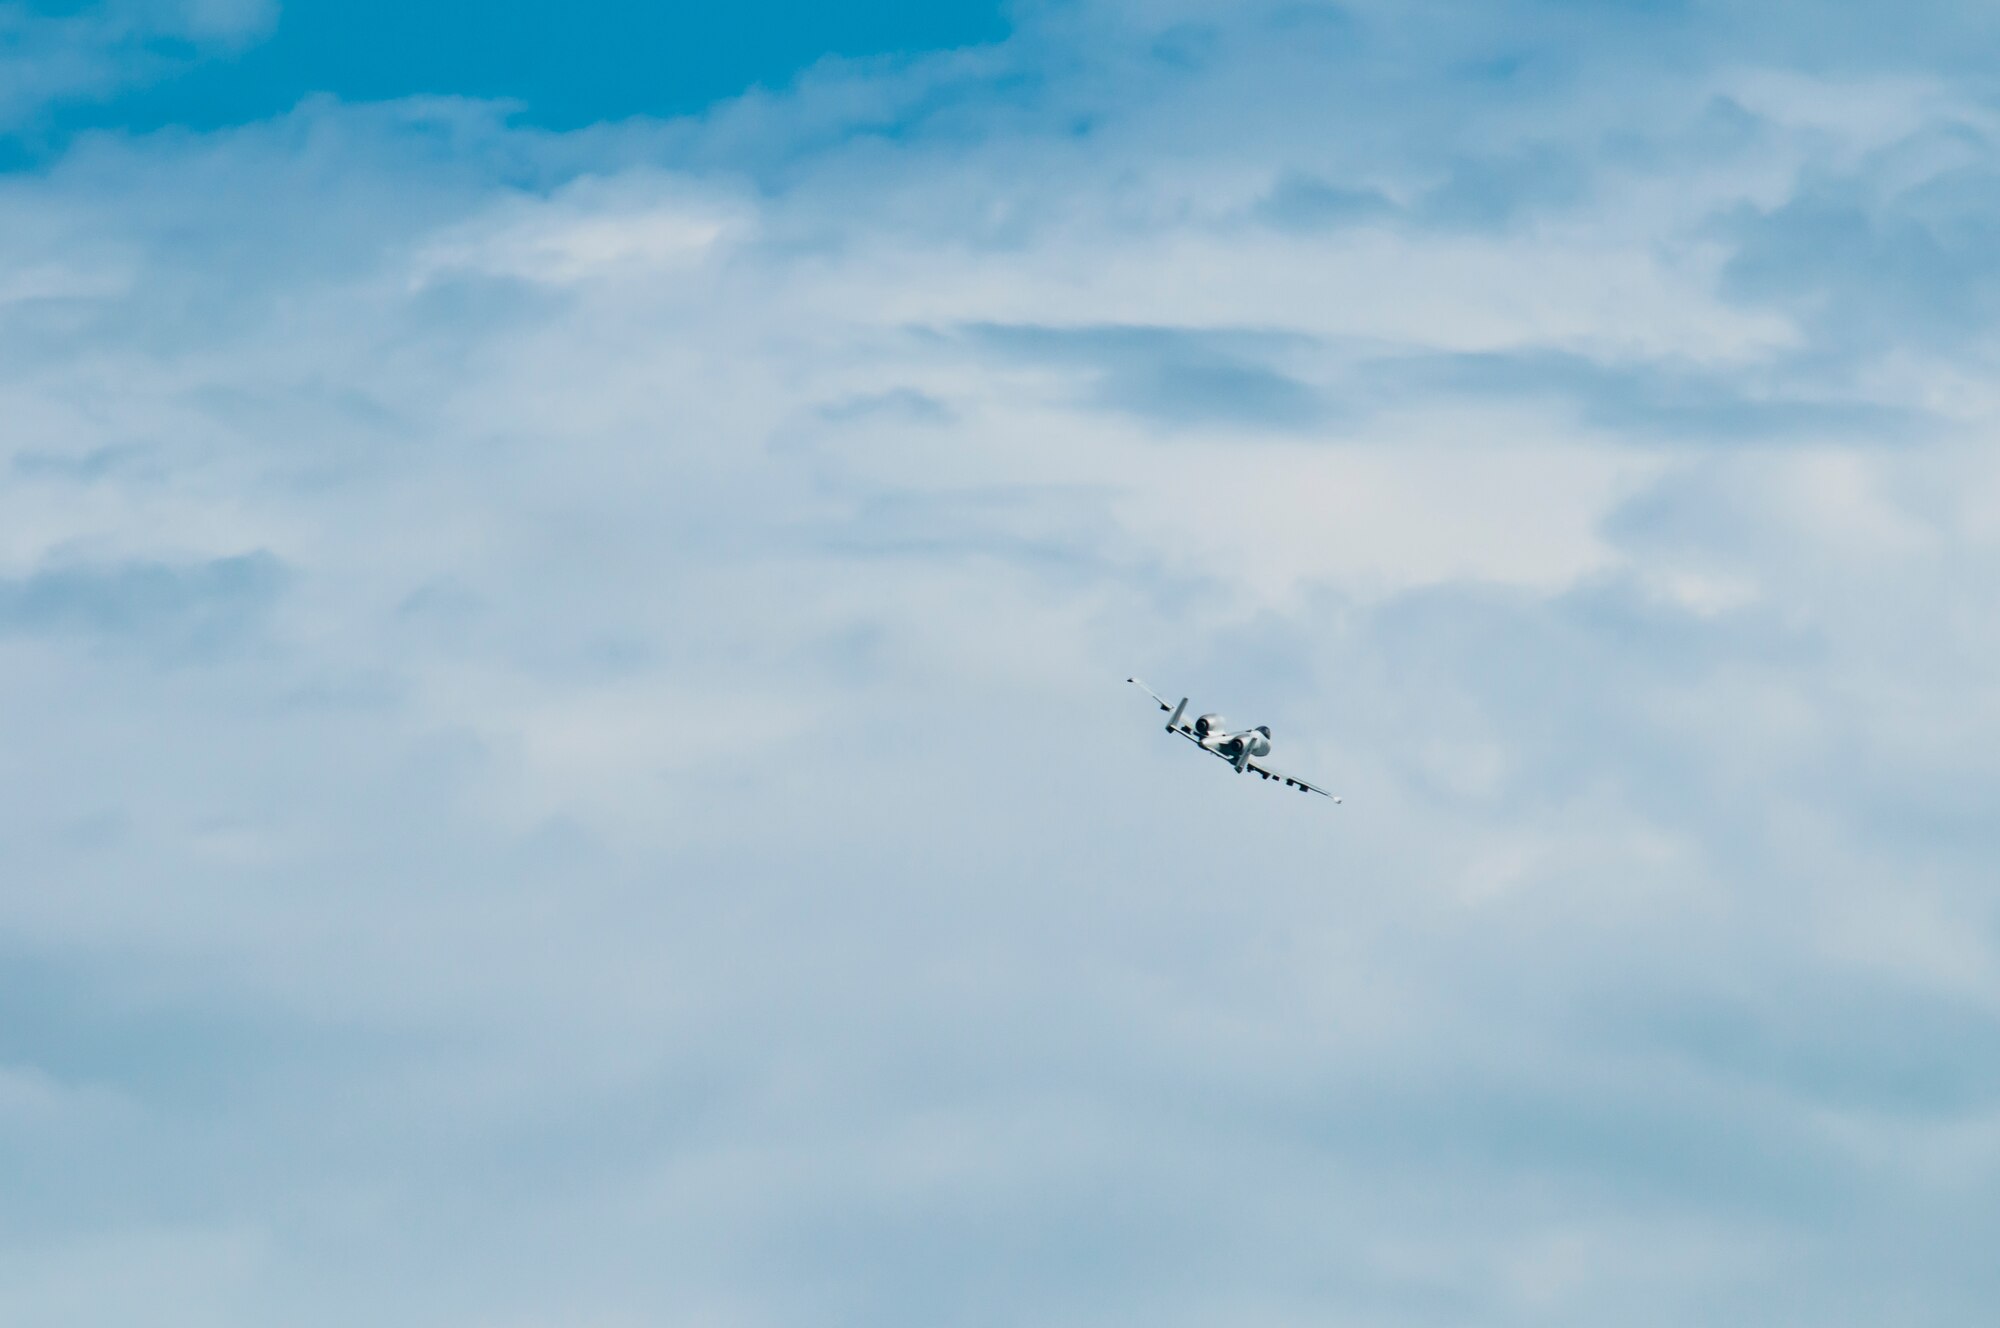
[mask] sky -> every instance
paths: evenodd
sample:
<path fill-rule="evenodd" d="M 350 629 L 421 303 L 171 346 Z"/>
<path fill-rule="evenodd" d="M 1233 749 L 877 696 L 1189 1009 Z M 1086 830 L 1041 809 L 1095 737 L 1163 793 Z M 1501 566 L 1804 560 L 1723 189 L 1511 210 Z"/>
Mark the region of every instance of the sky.
<path fill-rule="evenodd" d="M 2000 287 L 2000 12 L 1982 5 L 1112 0 L 737 6 L 122 0 L 0 8 L 0 1323 L 414 1328 L 1455 1327 L 1964 1326 L 2000 1310 Z M 1346 796 L 1342 807 L 1235 776 L 1163 735 L 1129 675 L 1277 736 L 1273 760 Z"/>

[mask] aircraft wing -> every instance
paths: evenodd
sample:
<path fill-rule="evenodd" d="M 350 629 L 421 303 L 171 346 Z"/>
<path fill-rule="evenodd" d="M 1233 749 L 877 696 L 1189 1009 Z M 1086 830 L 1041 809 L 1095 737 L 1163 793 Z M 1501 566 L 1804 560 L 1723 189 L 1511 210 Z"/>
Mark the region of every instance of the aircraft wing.
<path fill-rule="evenodd" d="M 1147 693 L 1157 703 L 1159 710 L 1169 713 L 1168 731 L 1179 734 L 1200 745 L 1201 741 L 1194 731 L 1192 723 L 1182 717 L 1187 707 L 1187 700 L 1183 699 L 1178 706 L 1169 703 L 1140 679 L 1133 677 L 1126 680 Z"/>
<path fill-rule="evenodd" d="M 1253 758 L 1247 764 L 1247 770 L 1267 780 L 1277 780 L 1288 786 L 1304 792 L 1316 793 L 1330 798 L 1337 804 L 1344 800 L 1325 789 L 1280 771 L 1269 765 Z"/>

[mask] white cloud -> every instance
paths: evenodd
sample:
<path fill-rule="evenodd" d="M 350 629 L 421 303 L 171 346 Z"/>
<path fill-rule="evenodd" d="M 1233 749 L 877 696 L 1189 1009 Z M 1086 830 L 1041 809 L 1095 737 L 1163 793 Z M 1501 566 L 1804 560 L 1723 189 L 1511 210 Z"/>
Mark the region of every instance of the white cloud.
<path fill-rule="evenodd" d="M 613 180 L 589 179 L 567 186 L 548 199 L 513 199 L 476 220 L 457 226 L 425 243 L 416 258 L 414 280 L 420 285 L 469 276 L 513 277 L 556 284 L 655 278 L 717 261 L 716 247 L 749 226 L 745 208 L 724 200 L 707 201 L 670 179 L 653 181 L 636 172 Z"/>
<path fill-rule="evenodd" d="M 1924 1284 L 1945 1324 L 1983 1304 L 1990 1230 L 1925 1208 L 1953 1157 L 1990 1165 L 1992 904 L 1994 466 L 1980 347 L 1834 345 L 1814 317 L 1731 285 L 1744 222 L 1964 111 L 1951 86 L 1604 51 L 1615 78 L 1491 71 L 1478 24 L 1434 58 L 1385 11 L 1339 39 L 1241 23 L 1152 55 L 1162 11 L 1038 18 L 1011 47 L 881 70 L 836 66 L 693 122 L 554 135 L 507 128 L 491 107 L 309 105 L 279 123 L 174 140 L 102 141 L 0 191 L 0 680 L 0 834 L 12 845 L 0 940 L 35 960 L 0 1111 L 39 1112 L 74 1080 L 141 1107 L 64 1190 L 39 1170 L 0 1213 L 76 1231 L 0 1268 L 0 1307 L 125 1323 L 142 1293 L 209 1322 L 935 1322 L 970 1302 L 1009 1322 L 1601 1322 L 1641 1299 L 1660 1323 L 1715 1305 L 1837 1322 L 1849 1297 Z M 1279 734 L 1281 756 L 1349 795 L 1336 812 L 1171 751 L 1119 679 L 1134 670 Z M 1363 217 L 1272 218 L 1267 201 L 1287 178 L 1380 195 Z M 1954 152 L 1896 158 L 1898 197 L 1986 152 L 1976 131 Z M 1858 1257 L 1907 1227 L 1938 1237 L 1903 1281 Z"/>

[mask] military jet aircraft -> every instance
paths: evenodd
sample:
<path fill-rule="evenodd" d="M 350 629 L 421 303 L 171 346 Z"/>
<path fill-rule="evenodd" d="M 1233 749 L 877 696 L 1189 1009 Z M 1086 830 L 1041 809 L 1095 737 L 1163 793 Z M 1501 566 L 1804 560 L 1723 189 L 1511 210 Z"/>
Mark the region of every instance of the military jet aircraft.
<path fill-rule="evenodd" d="M 1129 682 L 1139 687 L 1155 700 L 1162 712 L 1171 712 L 1165 731 L 1188 738 L 1203 750 L 1229 762 L 1238 773 L 1252 772 L 1267 780 L 1277 780 L 1300 791 L 1321 794 L 1340 804 L 1342 799 L 1326 790 L 1275 769 L 1261 760 L 1271 752 L 1272 738 L 1269 726 L 1260 726 L 1239 732 L 1228 731 L 1220 714 L 1203 714 L 1190 723 L 1182 719 L 1189 701 L 1184 696 L 1177 705 L 1171 705 L 1138 678 L 1127 678 Z"/>

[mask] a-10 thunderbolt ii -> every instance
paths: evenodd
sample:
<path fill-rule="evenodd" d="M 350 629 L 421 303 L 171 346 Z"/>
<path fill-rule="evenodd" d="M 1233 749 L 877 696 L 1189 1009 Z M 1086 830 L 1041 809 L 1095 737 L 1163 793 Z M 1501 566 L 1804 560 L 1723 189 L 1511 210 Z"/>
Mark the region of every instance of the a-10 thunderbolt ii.
<path fill-rule="evenodd" d="M 1190 723 L 1183 718 L 1189 700 L 1185 697 L 1173 706 L 1138 678 L 1127 678 L 1129 682 L 1139 687 L 1155 700 L 1162 712 L 1170 712 L 1165 731 L 1188 738 L 1203 750 L 1229 762 L 1238 773 L 1255 773 L 1265 780 L 1277 780 L 1300 791 L 1321 794 L 1340 804 L 1341 798 L 1306 781 L 1279 771 L 1262 760 L 1272 750 L 1271 728 L 1260 726 L 1237 732 L 1227 731 L 1222 715 L 1203 714 Z"/>

